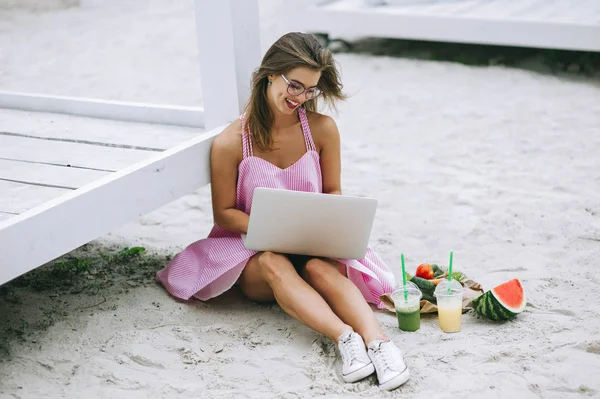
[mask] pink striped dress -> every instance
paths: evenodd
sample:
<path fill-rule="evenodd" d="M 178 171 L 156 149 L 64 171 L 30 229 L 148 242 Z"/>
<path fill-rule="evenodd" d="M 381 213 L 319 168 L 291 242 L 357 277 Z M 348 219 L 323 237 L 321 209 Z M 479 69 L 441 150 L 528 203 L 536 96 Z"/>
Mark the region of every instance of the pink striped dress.
<path fill-rule="evenodd" d="M 257 251 L 249 250 L 244 247 L 240 234 L 228 231 L 215 225 L 207 237 L 192 243 L 174 257 L 168 265 L 157 273 L 157 279 L 171 295 L 186 300 L 192 297 L 202 300 L 207 300 L 223 293 L 232 287 L 238 280 L 247 262 Z M 322 192 L 322 178 L 319 157 L 312 138 L 305 110 L 299 107 L 298 112 L 305 140 L 307 151 L 301 158 L 289 167 L 282 169 L 267 161 L 253 155 L 252 144 L 247 131 L 242 130 L 243 158 L 238 167 L 238 178 L 236 196 L 236 208 L 250 214 L 254 189 L 258 187 L 264 187 L 312 192 Z M 379 298 L 382 293 L 390 292 L 395 284 L 395 278 L 390 270 L 374 251 L 368 248 L 364 260 L 334 259 L 346 265 L 347 276 L 360 290 L 367 301 L 383 308 Z"/>

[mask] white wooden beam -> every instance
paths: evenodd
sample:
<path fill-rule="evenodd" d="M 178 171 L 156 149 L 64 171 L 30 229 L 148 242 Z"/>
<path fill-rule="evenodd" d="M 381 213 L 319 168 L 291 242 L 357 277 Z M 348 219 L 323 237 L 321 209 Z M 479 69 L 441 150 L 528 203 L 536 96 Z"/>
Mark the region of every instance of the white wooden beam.
<path fill-rule="evenodd" d="M 210 149 L 214 138 L 225 126 L 221 126 L 139 163 L 114 173 L 27 211 L 19 215 L 0 221 L 0 285 L 103 235 L 114 229 L 201 187 L 210 182 Z"/>
<path fill-rule="evenodd" d="M 58 96 L 30 93 L 0 91 L 0 108 L 28 111 L 64 114 L 125 121 L 193 127 L 204 127 L 204 112 L 202 108 L 198 107 L 163 105 L 115 101 L 73 97 Z"/>
<path fill-rule="evenodd" d="M 257 0 L 195 0 L 195 6 L 197 37 L 201 70 L 201 77 L 205 114 L 205 127 L 209 129 L 230 122 L 239 116 L 249 96 L 249 87 L 252 71 L 259 66 L 261 51 Z"/>

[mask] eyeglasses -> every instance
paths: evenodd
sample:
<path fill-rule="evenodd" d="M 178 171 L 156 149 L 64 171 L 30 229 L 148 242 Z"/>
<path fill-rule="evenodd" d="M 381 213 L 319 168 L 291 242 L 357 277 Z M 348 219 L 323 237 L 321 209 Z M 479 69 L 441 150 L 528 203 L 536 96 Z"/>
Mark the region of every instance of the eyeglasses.
<path fill-rule="evenodd" d="M 292 82 L 287 79 L 282 73 L 281 76 L 288 85 L 287 91 L 290 95 L 297 96 L 303 93 L 307 93 L 305 95 L 307 100 L 313 99 L 319 96 L 322 92 L 318 87 L 312 87 L 307 89 L 301 84 L 296 82 Z"/>

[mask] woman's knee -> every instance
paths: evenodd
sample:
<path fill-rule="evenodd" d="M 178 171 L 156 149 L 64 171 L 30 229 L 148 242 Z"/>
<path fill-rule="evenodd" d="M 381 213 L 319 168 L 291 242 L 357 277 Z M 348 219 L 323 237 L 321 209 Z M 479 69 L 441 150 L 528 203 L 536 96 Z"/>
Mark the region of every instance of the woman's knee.
<path fill-rule="evenodd" d="M 286 256 L 270 252 L 264 252 L 259 255 L 258 261 L 261 269 L 261 272 L 264 278 L 270 285 L 282 280 L 289 272 L 296 272 L 293 266 Z"/>
<path fill-rule="evenodd" d="M 259 302 L 272 302 L 275 298 L 273 292 L 269 284 L 264 279 L 259 262 L 259 256 L 255 255 L 248 261 L 238 281 L 242 293 L 251 300 Z"/>
<path fill-rule="evenodd" d="M 332 281 L 334 281 L 340 277 L 343 277 L 336 262 L 317 258 L 313 258 L 308 260 L 302 271 L 302 277 L 313 286 L 320 284 L 327 284 Z"/>

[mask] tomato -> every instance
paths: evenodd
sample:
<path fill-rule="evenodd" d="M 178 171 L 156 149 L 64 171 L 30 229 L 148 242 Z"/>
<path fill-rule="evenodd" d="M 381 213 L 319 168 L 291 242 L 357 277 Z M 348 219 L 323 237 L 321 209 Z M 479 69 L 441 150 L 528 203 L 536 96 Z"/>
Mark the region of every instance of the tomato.
<path fill-rule="evenodd" d="M 434 272 L 433 268 L 430 264 L 424 263 L 420 265 L 419 265 L 416 270 L 416 276 L 419 277 L 426 279 L 430 279 L 434 278 Z"/>

